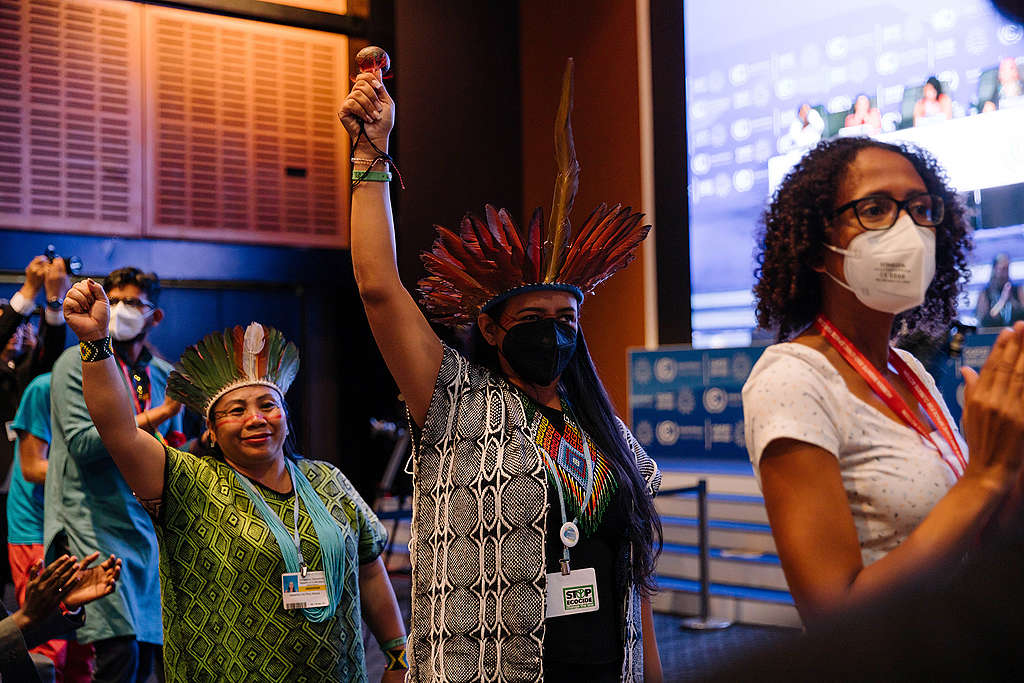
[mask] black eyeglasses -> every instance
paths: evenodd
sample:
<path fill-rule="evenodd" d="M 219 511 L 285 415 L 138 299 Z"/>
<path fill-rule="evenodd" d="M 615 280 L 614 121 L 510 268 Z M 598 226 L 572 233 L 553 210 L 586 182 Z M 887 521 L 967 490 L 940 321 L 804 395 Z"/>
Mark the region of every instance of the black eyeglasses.
<path fill-rule="evenodd" d="M 119 303 L 123 303 L 127 305 L 135 308 L 141 311 L 155 309 L 156 305 L 150 302 L 134 297 L 123 298 L 117 297 L 109 297 L 109 303 L 112 308 Z"/>
<path fill-rule="evenodd" d="M 924 227 L 935 227 L 942 222 L 944 215 L 944 203 L 940 196 L 932 194 L 918 194 L 902 201 L 883 195 L 873 195 L 849 202 L 837 208 L 833 214 L 833 219 L 848 209 L 852 208 L 861 227 L 867 230 L 885 230 L 891 228 L 895 223 L 901 210 L 905 210 L 915 224 Z"/>

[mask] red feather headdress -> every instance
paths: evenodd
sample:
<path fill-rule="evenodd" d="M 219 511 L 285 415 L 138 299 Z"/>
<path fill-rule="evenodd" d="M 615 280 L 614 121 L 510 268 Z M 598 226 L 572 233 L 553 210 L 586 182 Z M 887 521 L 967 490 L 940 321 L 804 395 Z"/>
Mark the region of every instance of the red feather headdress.
<path fill-rule="evenodd" d="M 573 93 L 573 60 L 569 59 L 565 70 L 555 132 L 556 154 L 559 170 L 555 185 L 552 211 L 545 229 L 540 208 L 536 209 L 525 232 L 516 225 L 506 210 L 486 205 L 484 221 L 470 213 L 464 217 L 457 232 L 435 225 L 438 234 L 431 249 L 421 256 L 429 275 L 419 282 L 421 302 L 436 321 L 457 327 L 472 325 L 479 313 L 516 294 L 539 289 L 569 291 L 580 301 L 599 284 L 634 260 L 636 249 L 650 231 L 650 225 L 640 225 L 643 215 L 619 204 L 609 208 L 603 203 L 594 209 L 573 240 L 569 218 L 578 186 L 579 166 L 576 159 L 570 119 Z"/>

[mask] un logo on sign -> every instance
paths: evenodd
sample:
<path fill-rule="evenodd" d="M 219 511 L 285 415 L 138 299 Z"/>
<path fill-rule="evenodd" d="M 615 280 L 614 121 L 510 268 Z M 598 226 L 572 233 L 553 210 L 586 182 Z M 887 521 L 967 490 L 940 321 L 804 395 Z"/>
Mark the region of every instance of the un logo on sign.
<path fill-rule="evenodd" d="M 723 412 L 727 406 L 728 398 L 726 391 L 718 387 L 711 387 L 704 392 L 703 399 L 703 404 L 705 409 L 708 413 L 715 414 Z"/>
<path fill-rule="evenodd" d="M 1024 31 L 1019 24 L 1005 24 L 998 30 L 998 36 L 999 40 L 1002 44 L 1007 46 L 1014 45 L 1021 41 Z"/>
<path fill-rule="evenodd" d="M 666 420 L 658 423 L 656 431 L 657 439 L 660 445 L 665 446 L 671 446 L 677 443 L 679 435 L 678 425 L 674 422 Z"/>
<path fill-rule="evenodd" d="M 663 357 L 656 361 L 654 367 L 654 375 L 659 382 L 666 383 L 672 382 L 677 377 L 677 364 L 673 359 Z"/>

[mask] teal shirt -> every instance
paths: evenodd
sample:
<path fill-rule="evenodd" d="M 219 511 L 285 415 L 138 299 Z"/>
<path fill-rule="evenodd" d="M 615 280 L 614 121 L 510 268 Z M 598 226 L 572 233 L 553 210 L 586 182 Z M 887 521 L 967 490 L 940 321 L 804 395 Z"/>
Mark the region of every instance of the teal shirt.
<path fill-rule="evenodd" d="M 62 533 L 66 535 L 71 553 L 81 557 L 98 550 L 102 557 L 113 554 L 123 559 L 121 576 L 112 595 L 86 605 L 87 623 L 76 632 L 78 641 L 84 643 L 120 636 L 133 636 L 141 642 L 162 644 L 160 585 L 158 575 L 159 557 L 156 533 L 149 516 L 138 502 L 103 445 L 89 415 L 82 393 L 82 374 L 79 348 L 75 346 L 66 350 L 54 365 L 51 382 L 51 416 L 52 438 L 47 479 L 45 484 L 44 529 L 45 557 L 49 563 L 60 554 L 55 542 Z M 167 362 L 155 358 L 150 361 L 151 407 L 163 404 L 168 375 L 173 367 Z M 181 429 L 180 415 L 160 426 L 161 433 Z"/>
<path fill-rule="evenodd" d="M 50 373 L 43 373 L 30 382 L 22 396 L 12 427 L 20 433 L 15 445 L 9 493 L 7 501 L 8 543 L 18 545 L 28 545 L 43 544 L 43 514 L 44 494 L 43 485 L 28 482 L 22 474 L 20 449 L 21 433 L 29 434 L 49 443 L 51 439 L 50 432 Z"/>

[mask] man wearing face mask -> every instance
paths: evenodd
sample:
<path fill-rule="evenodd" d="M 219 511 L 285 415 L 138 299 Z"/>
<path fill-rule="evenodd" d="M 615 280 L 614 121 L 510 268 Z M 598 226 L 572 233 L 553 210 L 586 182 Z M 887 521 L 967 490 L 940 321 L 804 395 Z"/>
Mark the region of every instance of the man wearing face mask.
<path fill-rule="evenodd" d="M 764 351 L 742 389 L 746 442 L 761 487 L 776 546 L 796 606 L 809 630 L 861 603 L 927 577 L 956 572 L 965 553 L 992 539 L 982 533 L 1001 506 L 1019 516 L 1018 482 L 1024 465 L 1024 322 L 1001 334 L 982 372 L 966 371 L 962 435 L 929 373 L 910 353 L 892 347 L 892 337 L 905 331 L 943 333 L 955 314 L 969 240 L 964 211 L 935 161 L 924 152 L 861 138 L 840 138 L 812 149 L 781 185 L 765 215 L 756 295 L 759 325 L 777 330 L 779 342 Z"/>
<path fill-rule="evenodd" d="M 92 643 L 97 653 L 93 681 L 144 681 L 151 670 L 161 671 L 159 647 L 163 643 L 158 567 L 157 538 L 149 516 L 136 499 L 104 447 L 88 413 L 82 392 L 82 369 L 79 349 L 68 349 L 54 365 L 51 388 L 52 438 L 49 467 L 45 487 L 44 544 L 48 561 L 66 551 L 83 557 L 94 550 L 123 557 L 121 580 L 112 596 L 87 607 L 87 624 L 76 634 L 80 643 Z M 161 439 L 181 429 L 180 404 L 164 397 L 171 364 L 152 355 L 146 344 L 148 333 L 165 318 L 158 304 L 160 284 L 157 276 L 129 266 L 111 272 L 102 283 L 111 303 L 110 329 L 118 368 L 130 390 L 136 424 Z"/>

